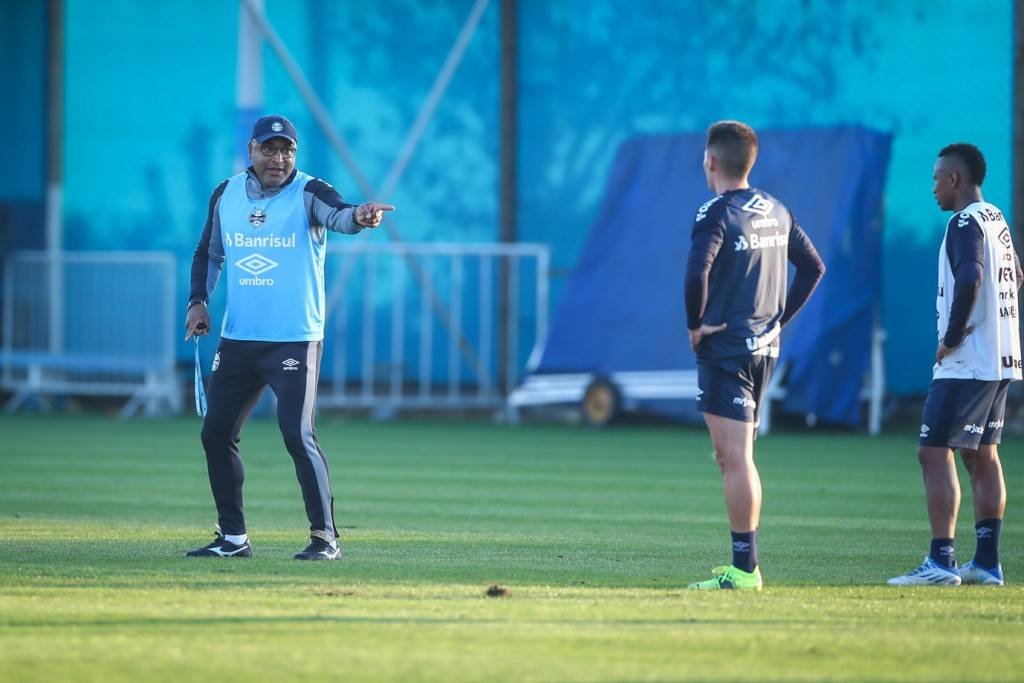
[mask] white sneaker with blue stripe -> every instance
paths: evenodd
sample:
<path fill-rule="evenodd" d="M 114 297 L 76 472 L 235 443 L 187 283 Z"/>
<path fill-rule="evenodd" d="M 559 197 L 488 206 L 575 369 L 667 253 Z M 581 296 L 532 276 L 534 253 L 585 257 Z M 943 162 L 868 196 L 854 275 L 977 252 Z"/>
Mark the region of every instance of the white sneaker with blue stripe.
<path fill-rule="evenodd" d="M 887 581 L 888 585 L 905 586 L 930 585 L 946 585 L 955 586 L 961 584 L 961 576 L 956 566 L 950 570 L 933 561 L 930 557 L 926 557 L 921 565 L 904 575 L 892 578 Z"/>
<path fill-rule="evenodd" d="M 987 569 L 976 565 L 973 560 L 964 564 L 960 569 L 960 574 L 963 585 L 983 585 L 1004 586 L 1004 581 L 1001 565 L 997 565 L 994 569 Z"/>

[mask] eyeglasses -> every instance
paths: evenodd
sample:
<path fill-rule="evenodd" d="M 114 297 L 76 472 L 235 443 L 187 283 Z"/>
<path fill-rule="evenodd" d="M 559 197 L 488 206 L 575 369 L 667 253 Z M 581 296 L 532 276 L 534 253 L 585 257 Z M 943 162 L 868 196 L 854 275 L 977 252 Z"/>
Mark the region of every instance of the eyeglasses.
<path fill-rule="evenodd" d="M 263 143 L 260 147 L 261 152 L 264 157 L 273 157 L 279 153 L 286 159 L 290 159 L 294 158 L 297 150 L 295 147 L 279 147 L 271 144 Z"/>

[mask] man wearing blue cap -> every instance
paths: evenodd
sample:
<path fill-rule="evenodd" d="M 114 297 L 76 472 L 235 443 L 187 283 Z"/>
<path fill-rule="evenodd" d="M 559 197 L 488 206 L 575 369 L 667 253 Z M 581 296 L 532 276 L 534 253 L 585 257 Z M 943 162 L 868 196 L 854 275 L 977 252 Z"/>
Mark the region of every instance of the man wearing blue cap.
<path fill-rule="evenodd" d="M 287 450 L 292 457 L 310 524 L 311 543 L 293 557 L 305 560 L 334 560 L 340 556 L 327 460 L 317 440 L 313 420 L 324 330 L 325 295 L 324 274 L 327 231 L 351 234 L 380 225 L 385 211 L 394 211 L 394 206 L 370 202 L 358 205 L 347 204 L 331 185 L 295 169 L 298 135 L 289 119 L 271 114 L 255 121 L 247 148 L 252 166 L 221 183 L 211 195 L 207 220 L 193 258 L 185 338 L 208 334 L 211 325 L 206 303 L 222 273 L 227 283 L 227 302 L 219 347 L 214 359 L 202 434 L 210 483 L 218 514 L 218 528 L 214 542 L 185 554 L 190 557 L 249 557 L 252 553 L 244 521 L 242 491 L 245 470 L 238 449 L 241 426 L 268 384 L 278 399 L 278 422 Z"/>

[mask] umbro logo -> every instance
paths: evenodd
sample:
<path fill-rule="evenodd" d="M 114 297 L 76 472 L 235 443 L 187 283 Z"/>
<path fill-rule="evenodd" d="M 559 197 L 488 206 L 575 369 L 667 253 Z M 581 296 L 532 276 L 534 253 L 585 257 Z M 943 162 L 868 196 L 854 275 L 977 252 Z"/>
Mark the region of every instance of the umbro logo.
<path fill-rule="evenodd" d="M 1004 228 L 998 235 L 998 241 L 1003 244 L 1007 249 L 1012 248 L 1012 240 L 1008 228 Z"/>
<path fill-rule="evenodd" d="M 763 217 L 767 217 L 774 207 L 774 202 L 764 198 L 759 194 L 754 194 L 742 208 L 743 211 L 757 214 Z"/>
<path fill-rule="evenodd" d="M 298 366 L 302 363 L 292 358 L 288 358 L 282 362 L 282 370 L 293 370 L 291 371 L 298 370 Z"/>
<path fill-rule="evenodd" d="M 275 268 L 279 265 L 277 262 L 258 253 L 254 253 L 236 262 L 237 267 L 247 272 L 257 276 Z"/>
<path fill-rule="evenodd" d="M 212 363 L 211 372 L 215 372 L 219 367 L 221 359 L 220 351 L 217 351 L 213 359 Z"/>
<path fill-rule="evenodd" d="M 746 552 L 750 550 L 750 543 L 743 541 L 735 541 L 733 544 L 733 550 L 739 552 Z"/>
<path fill-rule="evenodd" d="M 922 424 L 920 428 L 920 437 L 925 438 L 928 434 L 930 430 L 930 429 L 928 425 Z"/>

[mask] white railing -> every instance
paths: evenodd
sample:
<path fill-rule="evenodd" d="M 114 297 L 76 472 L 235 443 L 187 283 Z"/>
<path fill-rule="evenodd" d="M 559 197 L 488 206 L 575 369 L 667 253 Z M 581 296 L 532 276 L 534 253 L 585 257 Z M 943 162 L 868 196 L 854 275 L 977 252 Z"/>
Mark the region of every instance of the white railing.
<path fill-rule="evenodd" d="M 513 388 L 527 369 L 535 366 L 547 335 L 549 284 L 549 248 L 538 244 L 381 243 L 359 242 L 329 248 L 325 363 L 318 403 L 324 407 L 356 407 L 373 409 L 378 415 L 391 415 L 403 409 L 436 409 L 501 408 L 504 404 L 504 388 Z M 530 346 L 529 358 L 522 360 L 519 348 L 524 339 Z M 358 319 L 358 337 L 350 336 Z"/>
<path fill-rule="evenodd" d="M 510 420 L 517 421 L 519 409 L 551 405 L 581 406 L 589 388 L 597 381 L 609 382 L 616 392 L 614 399 L 622 403 L 613 408 L 629 411 L 635 410 L 641 401 L 662 400 L 695 400 L 699 394 L 697 370 L 663 370 L 636 372 L 611 372 L 607 377 L 591 373 L 530 374 L 508 396 Z M 872 333 L 869 371 L 864 378 L 860 399 L 867 404 L 867 427 L 870 434 L 879 435 L 882 426 L 885 389 L 884 344 L 886 333 L 882 328 L 875 328 Z M 772 402 L 785 399 L 787 388 L 784 383 L 787 373 L 784 362 L 776 368 L 766 391 L 766 399 L 760 412 L 759 434 L 769 434 L 772 426 Z M 816 423 L 817 417 L 810 413 L 806 418 L 809 424 Z"/>
<path fill-rule="evenodd" d="M 13 253 L 6 259 L 4 278 L 2 348 L 0 352 L 0 388 L 11 394 L 4 408 L 10 414 L 33 400 L 46 407 L 54 395 L 123 396 L 129 399 L 120 412 L 127 417 L 141 410 L 150 415 L 181 410 L 181 392 L 175 375 L 174 330 L 175 258 L 166 252 L 62 252 L 22 251 Z"/>

